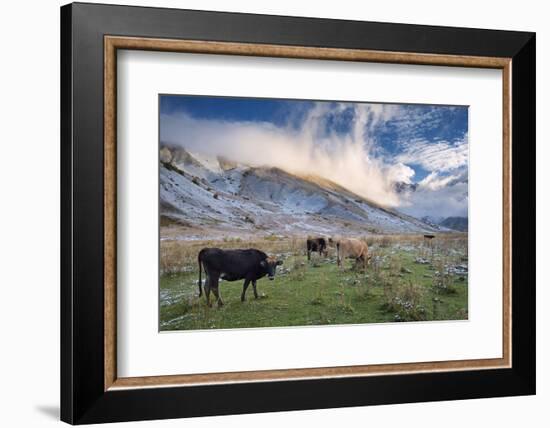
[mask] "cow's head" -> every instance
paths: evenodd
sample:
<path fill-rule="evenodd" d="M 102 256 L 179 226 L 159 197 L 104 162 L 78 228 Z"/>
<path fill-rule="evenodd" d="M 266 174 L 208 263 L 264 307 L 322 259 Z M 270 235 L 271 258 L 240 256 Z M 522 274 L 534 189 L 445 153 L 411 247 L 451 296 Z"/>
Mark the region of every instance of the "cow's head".
<path fill-rule="evenodd" d="M 327 244 L 332 247 L 336 246 L 338 239 L 339 238 L 333 237 L 329 237 L 327 240 Z"/>
<path fill-rule="evenodd" d="M 269 279 L 273 281 L 276 271 L 276 267 L 283 264 L 282 260 L 278 260 L 273 257 L 269 257 L 259 263 L 261 266 L 267 274 Z"/>

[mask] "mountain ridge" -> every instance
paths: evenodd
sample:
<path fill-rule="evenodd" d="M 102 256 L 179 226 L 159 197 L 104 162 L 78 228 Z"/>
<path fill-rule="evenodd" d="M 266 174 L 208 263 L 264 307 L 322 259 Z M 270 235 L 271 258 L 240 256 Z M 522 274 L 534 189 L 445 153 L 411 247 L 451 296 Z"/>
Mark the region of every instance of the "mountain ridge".
<path fill-rule="evenodd" d="M 336 183 L 319 176 L 294 174 L 278 168 L 266 166 L 252 167 L 224 158 L 189 152 L 182 148 L 175 148 L 164 145 L 160 151 L 160 214 L 164 224 L 174 222 L 194 233 L 221 234 L 265 234 L 274 233 L 297 234 L 327 234 L 412 233 L 433 232 L 439 229 L 413 217 L 385 208 L 354 193 Z"/>

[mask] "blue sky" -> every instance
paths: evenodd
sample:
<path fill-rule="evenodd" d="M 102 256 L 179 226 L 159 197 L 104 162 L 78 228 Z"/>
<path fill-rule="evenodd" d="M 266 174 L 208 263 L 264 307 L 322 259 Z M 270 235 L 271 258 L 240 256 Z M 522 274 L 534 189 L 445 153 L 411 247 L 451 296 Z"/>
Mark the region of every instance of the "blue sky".
<path fill-rule="evenodd" d="M 295 150 L 296 157 L 309 153 L 302 161 L 315 170 L 315 161 L 328 154 L 335 167 L 344 169 L 330 178 L 346 185 L 344 170 L 354 168 L 353 175 L 363 181 L 360 187 L 356 183 L 353 190 L 414 215 L 446 216 L 446 214 L 463 215 L 467 214 L 467 180 L 468 108 L 464 106 L 448 106 L 343 102 L 166 95 L 160 95 L 160 127 L 161 139 L 168 143 L 192 146 L 194 150 L 219 151 L 226 155 L 233 153 L 248 160 L 251 156 L 243 151 L 248 143 L 248 151 L 256 152 L 258 147 L 270 151 L 269 145 L 282 148 L 272 156 L 275 166 L 283 167 Z M 419 184 L 419 195 L 390 195 L 394 181 Z M 358 164 L 350 152 L 364 160 Z M 287 156 L 277 160 L 279 152 L 284 152 Z M 288 169 L 299 168 L 295 161 Z M 460 184 L 460 189 L 448 190 Z M 259 163 L 270 161 L 263 158 Z"/>

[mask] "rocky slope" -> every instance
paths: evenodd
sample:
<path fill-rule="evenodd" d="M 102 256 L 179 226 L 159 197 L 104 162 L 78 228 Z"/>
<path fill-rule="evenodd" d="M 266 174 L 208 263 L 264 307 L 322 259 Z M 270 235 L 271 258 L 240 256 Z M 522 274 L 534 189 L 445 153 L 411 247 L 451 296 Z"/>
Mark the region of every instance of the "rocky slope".
<path fill-rule="evenodd" d="M 317 176 L 298 176 L 276 168 L 247 166 L 223 158 L 188 152 L 183 149 L 163 146 L 160 153 L 160 212 L 162 225 L 177 224 L 187 239 L 209 236 L 226 236 L 248 234 L 332 234 L 411 233 L 434 232 L 437 228 L 418 219 L 386 209 L 351 192 L 332 182 Z"/>

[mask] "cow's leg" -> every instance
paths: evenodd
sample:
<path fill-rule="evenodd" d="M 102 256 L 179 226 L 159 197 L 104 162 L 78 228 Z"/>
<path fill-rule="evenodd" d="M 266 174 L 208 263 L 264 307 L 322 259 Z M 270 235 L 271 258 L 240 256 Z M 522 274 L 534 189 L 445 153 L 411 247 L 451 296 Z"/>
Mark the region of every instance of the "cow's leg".
<path fill-rule="evenodd" d="M 214 295 L 216 299 L 218 307 L 222 306 L 223 305 L 223 301 L 221 299 L 219 291 L 219 274 L 218 272 L 214 275 L 212 275 L 210 284 L 210 288 Z M 208 306 L 211 306 L 210 302 Z"/>
<path fill-rule="evenodd" d="M 210 283 L 211 279 L 210 275 L 207 275 L 206 278 L 204 286 L 204 291 L 205 295 L 206 303 L 208 307 L 211 307 L 210 298 Z"/>
<path fill-rule="evenodd" d="M 311 251 L 309 247 L 307 250 L 307 257 L 308 261 L 311 260 Z"/>
<path fill-rule="evenodd" d="M 212 291 L 217 299 L 218 299 L 218 287 L 220 272 L 214 271 L 215 272 L 210 271 L 212 272 L 208 272 L 207 278 L 207 284 L 205 284 L 205 292 L 207 303 L 207 304 L 210 308 L 212 305 L 210 301 L 210 291 Z"/>
<path fill-rule="evenodd" d="M 253 280 L 252 282 L 253 288 L 255 299 L 258 299 L 258 296 L 256 284 L 256 280 Z"/>
<path fill-rule="evenodd" d="M 245 297 L 246 291 L 249 285 L 250 281 L 250 279 L 245 279 L 243 286 L 243 290 L 241 296 L 241 302 L 243 302 L 245 301 Z"/>
<path fill-rule="evenodd" d="M 224 304 L 221 298 L 221 294 L 219 290 L 219 287 L 213 287 L 212 290 L 216 298 L 218 307 L 220 307 Z"/>

